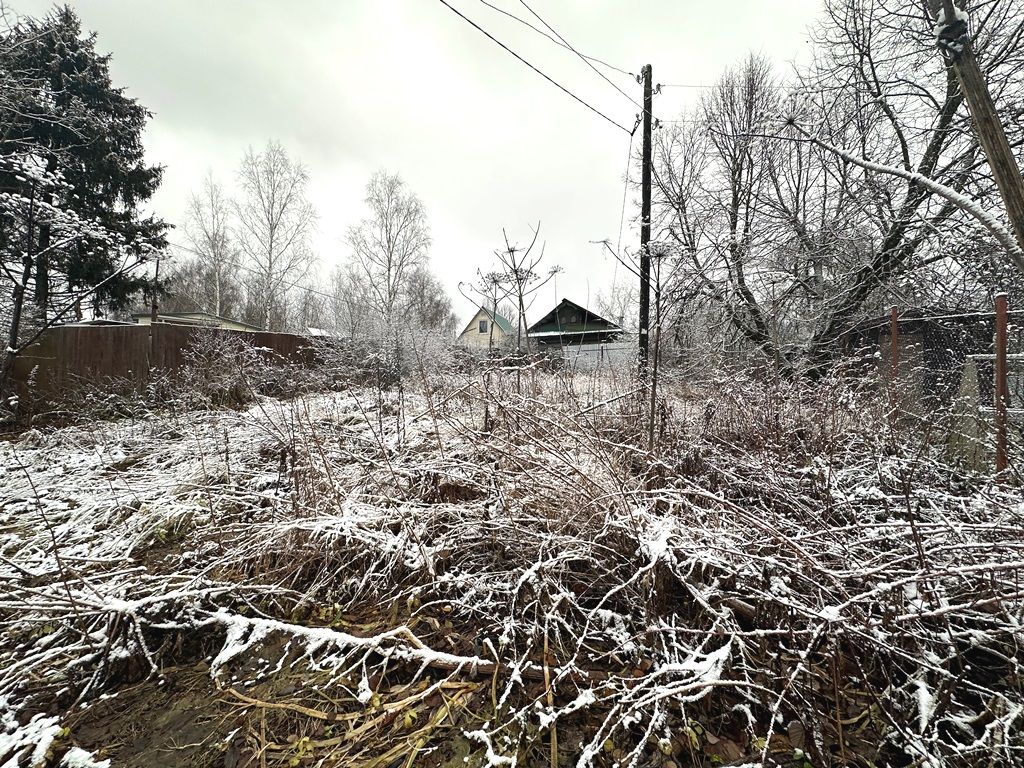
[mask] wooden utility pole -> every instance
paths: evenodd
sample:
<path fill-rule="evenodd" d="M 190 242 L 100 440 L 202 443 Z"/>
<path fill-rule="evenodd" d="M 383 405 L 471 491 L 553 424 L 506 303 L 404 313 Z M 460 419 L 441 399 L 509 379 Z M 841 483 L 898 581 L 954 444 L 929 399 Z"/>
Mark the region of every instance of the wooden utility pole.
<path fill-rule="evenodd" d="M 651 218 L 652 164 L 652 113 L 653 101 L 652 66 L 648 64 L 641 69 L 641 76 L 643 85 L 642 146 L 642 196 L 640 254 L 639 344 L 639 362 L 641 378 L 647 378 L 649 361 L 650 301 L 651 261 L 649 247 Z"/>
<path fill-rule="evenodd" d="M 994 104 L 986 80 L 974 54 L 968 24 L 963 11 L 959 11 L 952 0 L 930 0 L 932 14 L 939 24 L 939 46 L 956 75 L 970 112 L 975 131 L 992 172 L 1004 204 L 1018 245 L 1024 251 L 1024 181 Z"/>

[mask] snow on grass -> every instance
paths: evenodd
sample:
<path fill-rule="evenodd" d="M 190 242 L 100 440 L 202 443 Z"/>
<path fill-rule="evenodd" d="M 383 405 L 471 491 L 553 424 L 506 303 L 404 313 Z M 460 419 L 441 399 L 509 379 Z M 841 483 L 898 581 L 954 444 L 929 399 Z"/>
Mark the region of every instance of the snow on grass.
<path fill-rule="evenodd" d="M 883 449 L 883 416 L 868 396 L 855 409 L 841 390 L 834 420 L 806 418 L 805 392 L 771 399 L 783 411 L 766 414 L 758 391 L 716 393 L 667 426 L 655 454 L 648 454 L 633 420 L 603 411 L 628 406 L 607 383 L 531 375 L 520 394 L 512 372 L 491 391 L 459 381 L 426 396 L 361 390 L 280 401 L 264 399 L 241 412 L 189 412 L 31 433 L 0 445 L 5 478 L 0 503 L 0 695 L 30 713 L 55 700 L 65 707 L 100 696 L 129 675 L 160 675 L 160 636 L 180 631 L 212 641 L 211 675 L 224 686 L 243 685 L 301 663 L 349 682 L 357 699 L 369 707 L 383 677 L 419 679 L 428 669 L 442 681 L 490 677 L 504 718 L 470 732 L 493 765 L 515 764 L 499 749 L 517 723 L 593 719 L 579 761 L 596 760 L 609 740 L 643 746 L 646 728 L 677 728 L 698 715 L 766 739 L 780 720 L 824 718 L 817 740 L 825 745 L 837 706 L 845 719 L 862 717 L 864 689 L 901 722 L 931 723 L 919 733 L 872 731 L 874 755 L 1002 755 L 1003 745 L 1020 743 L 1021 694 L 1011 683 L 1014 656 L 1024 602 L 1020 586 L 1023 504 L 1019 492 L 961 472 L 928 446 L 904 455 Z M 393 618 L 368 632 L 333 624 L 339 616 L 385 611 Z M 1002 671 L 994 680 L 963 673 L 964 655 L 975 652 Z M 793 451 L 759 433 L 787 427 L 804 435 L 805 446 Z M 546 673 L 562 698 L 554 707 L 533 705 Z M 16 719 L 6 719 L 0 760 L 15 752 Z M 60 723 L 38 715 L 26 722 L 42 732 Z M 480 431 L 485 402 L 496 422 L 489 434 Z M 836 688 L 834 664 L 859 692 Z M 922 691 L 940 691 L 948 704 L 925 701 Z M 826 696 L 828 715 L 810 708 Z M 288 650 L 267 660 L 279 639 Z"/>

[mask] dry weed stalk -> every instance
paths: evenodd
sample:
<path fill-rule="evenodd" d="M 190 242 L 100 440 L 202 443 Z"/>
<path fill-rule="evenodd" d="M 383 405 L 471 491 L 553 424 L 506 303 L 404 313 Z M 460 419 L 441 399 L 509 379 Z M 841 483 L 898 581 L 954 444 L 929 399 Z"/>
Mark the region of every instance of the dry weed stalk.
<path fill-rule="evenodd" d="M 38 711 L 45 699 L 68 707 L 128 678 L 157 674 L 183 632 L 213 647 L 211 673 L 227 691 L 300 667 L 347 692 L 343 712 L 352 734 L 369 738 L 397 680 L 422 701 L 449 686 L 468 686 L 435 722 L 387 748 L 411 760 L 457 719 L 490 764 L 648 765 L 671 759 L 698 763 L 802 755 L 813 764 L 1023 764 L 1020 628 L 1024 618 L 1022 494 L 956 468 L 909 427 L 896 447 L 880 399 L 837 380 L 784 390 L 773 384 L 711 382 L 705 391 L 666 380 L 663 422 L 655 451 L 647 450 L 627 380 L 532 370 L 495 372 L 487 389 L 470 374 L 400 399 L 384 387 L 281 401 L 262 399 L 250 409 L 61 430 L 0 448 L 7 466 L 16 458 L 42 492 L 36 497 L 24 477 L 10 476 L 4 495 L 0 557 L 0 702 Z M 320 749 L 356 765 L 368 755 L 350 740 Z M 45 508 L 49 532 L 25 522 L 36 503 Z M 477 428 L 484 408 L 494 416 L 486 434 Z"/>

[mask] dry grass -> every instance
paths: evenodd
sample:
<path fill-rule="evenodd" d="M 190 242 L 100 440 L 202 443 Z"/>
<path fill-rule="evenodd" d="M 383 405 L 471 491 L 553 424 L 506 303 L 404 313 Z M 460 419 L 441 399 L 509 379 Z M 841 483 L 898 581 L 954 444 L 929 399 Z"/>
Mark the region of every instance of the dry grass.
<path fill-rule="evenodd" d="M 789 387 L 742 382 L 666 383 L 655 421 L 656 449 L 646 451 L 646 424 L 628 375 L 544 372 L 530 368 L 409 381 L 399 391 L 370 388 L 278 401 L 261 398 L 247 411 L 191 413 L 60 430 L 3 447 L 8 477 L 0 519 L 3 592 L 0 691 L 8 709 L 59 715 L 133 679 L 158 679 L 167 665 L 208 658 L 211 678 L 245 717 L 233 748 L 248 765 L 444 765 L 446 760 L 495 765 L 708 765 L 746 760 L 818 765 L 1024 765 L 1019 638 L 1024 611 L 1021 494 L 984 476 L 958 470 L 920 429 L 892 417 L 885 398 L 835 380 Z"/>

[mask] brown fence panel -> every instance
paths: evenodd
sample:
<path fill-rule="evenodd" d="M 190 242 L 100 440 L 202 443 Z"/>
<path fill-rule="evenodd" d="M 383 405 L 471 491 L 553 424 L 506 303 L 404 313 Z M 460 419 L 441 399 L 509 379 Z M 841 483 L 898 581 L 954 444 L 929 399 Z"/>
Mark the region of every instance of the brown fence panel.
<path fill-rule="evenodd" d="M 268 356 L 297 364 L 308 365 L 314 363 L 316 350 L 310 338 L 292 334 L 261 332 L 255 333 L 167 324 L 153 326 L 140 325 L 110 326 L 63 326 L 49 329 L 15 361 L 13 377 L 20 394 L 44 399 L 70 391 L 83 380 L 97 382 L 113 378 L 143 386 L 148 381 L 150 370 L 173 371 L 185 364 L 189 347 L 204 334 L 232 336 L 268 352 Z"/>

